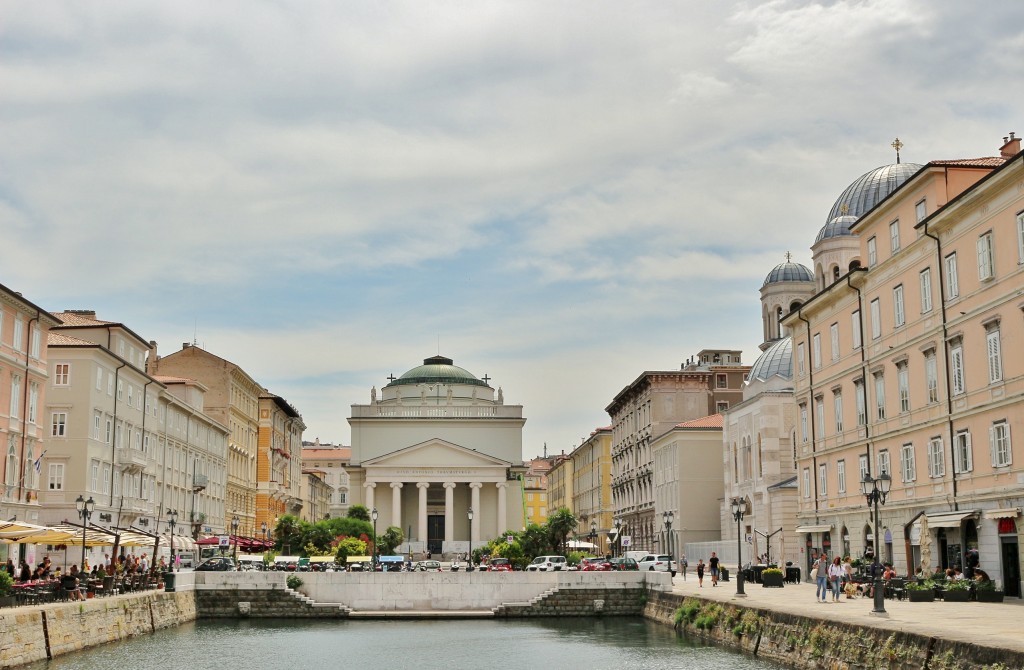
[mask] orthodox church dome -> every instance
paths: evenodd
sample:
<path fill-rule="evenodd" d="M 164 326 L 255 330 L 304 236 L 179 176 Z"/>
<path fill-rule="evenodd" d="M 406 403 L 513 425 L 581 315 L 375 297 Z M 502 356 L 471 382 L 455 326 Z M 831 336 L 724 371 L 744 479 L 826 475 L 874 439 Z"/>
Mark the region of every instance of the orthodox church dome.
<path fill-rule="evenodd" d="M 788 336 L 779 340 L 761 354 L 750 369 L 749 376 L 750 381 L 757 380 L 766 381 L 774 376 L 778 376 L 788 379 L 792 379 L 792 340 Z"/>
<path fill-rule="evenodd" d="M 434 356 L 424 360 L 423 365 L 411 369 L 389 383 L 385 388 L 403 385 L 432 384 L 459 384 L 489 387 L 487 383 L 461 367 L 455 366 L 452 359 L 441 356 Z"/>
<path fill-rule="evenodd" d="M 819 242 L 824 239 L 832 238 L 841 236 L 852 235 L 851 230 L 852 225 L 857 221 L 857 217 L 848 215 L 837 217 L 828 222 L 819 232 L 815 240 L 815 243 Z"/>
<path fill-rule="evenodd" d="M 768 274 L 763 283 L 762 288 L 767 285 L 780 282 L 797 281 L 813 282 L 813 274 L 810 269 L 801 264 L 787 260 L 787 261 L 778 265 Z"/>
<path fill-rule="evenodd" d="M 826 228 L 838 217 L 852 217 L 856 220 L 880 202 L 914 174 L 922 169 L 923 165 L 912 163 L 897 163 L 876 168 L 862 175 L 847 187 L 835 202 L 826 220 Z M 819 240 L 823 237 L 819 232 Z"/>

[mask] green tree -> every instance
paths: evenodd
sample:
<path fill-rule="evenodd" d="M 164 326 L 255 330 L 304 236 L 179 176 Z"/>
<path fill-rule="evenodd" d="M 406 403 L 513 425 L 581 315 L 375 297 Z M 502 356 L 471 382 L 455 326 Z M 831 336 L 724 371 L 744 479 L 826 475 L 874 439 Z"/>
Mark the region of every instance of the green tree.
<path fill-rule="evenodd" d="M 567 537 L 577 528 L 578 520 L 569 508 L 562 507 L 553 514 L 549 516 L 546 523 L 547 529 L 551 539 L 552 546 L 559 548 L 559 551 L 564 555 L 567 549 Z"/>
<path fill-rule="evenodd" d="M 389 526 L 383 535 L 377 537 L 378 554 L 385 555 L 392 555 L 396 547 L 404 541 L 404 536 L 401 528 L 394 526 Z"/>
<path fill-rule="evenodd" d="M 363 556 L 367 555 L 367 543 L 354 537 L 347 537 L 337 541 L 334 552 L 336 562 L 345 565 L 349 556 Z"/>
<path fill-rule="evenodd" d="M 362 505 L 352 505 L 347 512 L 347 518 L 355 519 L 370 522 L 371 520 L 370 513 L 366 506 Z"/>
<path fill-rule="evenodd" d="M 532 558 L 533 557 L 546 554 L 550 552 L 550 538 L 546 528 L 536 524 L 530 524 L 522 532 L 518 534 L 518 540 L 522 548 L 524 556 Z"/>
<path fill-rule="evenodd" d="M 292 515 L 284 515 L 279 518 L 276 526 L 274 530 L 275 547 L 288 553 L 293 550 L 297 550 L 305 544 L 302 540 L 302 533 L 300 529 L 300 520 L 296 517 Z"/>
<path fill-rule="evenodd" d="M 372 524 L 364 520 L 348 517 L 337 517 L 318 522 L 327 528 L 332 538 L 336 538 L 339 536 L 354 537 L 358 538 L 365 534 L 368 537 L 372 536 L 373 530 Z"/>

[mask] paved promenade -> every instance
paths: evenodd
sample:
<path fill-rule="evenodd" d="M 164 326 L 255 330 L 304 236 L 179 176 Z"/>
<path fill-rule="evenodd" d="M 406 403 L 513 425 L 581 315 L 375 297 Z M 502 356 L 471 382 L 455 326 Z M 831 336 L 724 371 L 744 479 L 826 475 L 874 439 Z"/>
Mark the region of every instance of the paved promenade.
<path fill-rule="evenodd" d="M 706 575 L 703 588 L 699 588 L 696 576 L 691 569 L 686 581 L 678 574 L 673 581 L 673 589 L 676 594 L 688 595 L 827 620 L 882 628 L 1024 652 L 1024 600 L 1009 597 L 1002 603 L 947 603 L 940 601 L 929 603 L 914 603 L 887 599 L 884 604 L 889 616 L 872 615 L 873 601 L 869 598 L 842 599 L 838 602 L 816 603 L 814 583 L 786 584 L 784 588 L 765 588 L 760 584 L 744 584 L 747 597 L 736 597 L 736 581 L 721 582 L 712 588 L 710 578 Z"/>

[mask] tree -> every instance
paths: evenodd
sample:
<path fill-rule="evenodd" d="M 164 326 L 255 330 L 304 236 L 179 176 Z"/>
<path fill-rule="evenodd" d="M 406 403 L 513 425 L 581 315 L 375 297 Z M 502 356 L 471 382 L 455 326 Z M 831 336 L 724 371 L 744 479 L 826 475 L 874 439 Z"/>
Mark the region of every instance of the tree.
<path fill-rule="evenodd" d="M 352 505 L 347 512 L 347 518 L 356 519 L 368 522 L 371 521 L 370 513 L 366 506 L 362 505 Z"/>
<path fill-rule="evenodd" d="M 549 516 L 546 524 L 553 547 L 560 547 L 563 554 L 566 553 L 567 546 L 566 544 L 568 536 L 577 528 L 578 520 L 569 508 L 562 507 L 553 514 Z"/>
<path fill-rule="evenodd" d="M 348 517 L 337 517 L 317 522 L 327 528 L 333 539 L 339 536 L 358 537 L 364 534 L 368 536 L 372 535 L 373 529 L 372 524 L 364 520 Z"/>
<path fill-rule="evenodd" d="M 277 549 L 290 552 L 293 547 L 297 549 L 305 544 L 302 540 L 302 534 L 300 528 L 301 523 L 298 518 L 292 515 L 284 515 L 279 518 L 274 531 L 275 545 Z"/>
<path fill-rule="evenodd" d="M 396 547 L 403 542 L 404 536 L 401 528 L 394 526 L 389 526 L 385 533 L 377 538 L 378 553 L 385 555 L 392 555 Z"/>
<path fill-rule="evenodd" d="M 336 541 L 334 554 L 335 552 L 336 562 L 345 565 L 349 556 L 365 556 L 367 552 L 367 543 L 354 537 L 346 537 Z"/>

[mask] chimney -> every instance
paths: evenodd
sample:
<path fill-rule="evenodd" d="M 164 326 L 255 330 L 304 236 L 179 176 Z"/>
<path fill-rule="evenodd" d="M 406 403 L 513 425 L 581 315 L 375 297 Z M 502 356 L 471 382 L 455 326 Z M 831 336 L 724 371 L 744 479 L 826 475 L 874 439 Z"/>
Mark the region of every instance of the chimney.
<path fill-rule="evenodd" d="M 182 348 L 183 350 L 187 349 L 191 346 L 189 342 L 185 342 L 182 344 Z"/>
<path fill-rule="evenodd" d="M 1015 137 L 1015 132 L 1010 132 L 1008 137 L 1003 138 L 1004 143 L 1000 150 L 1000 154 L 1002 158 L 1007 159 L 1011 158 L 1021 151 L 1021 139 Z"/>

